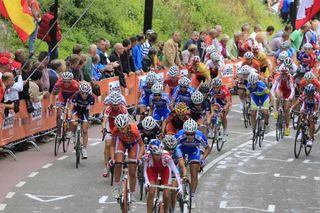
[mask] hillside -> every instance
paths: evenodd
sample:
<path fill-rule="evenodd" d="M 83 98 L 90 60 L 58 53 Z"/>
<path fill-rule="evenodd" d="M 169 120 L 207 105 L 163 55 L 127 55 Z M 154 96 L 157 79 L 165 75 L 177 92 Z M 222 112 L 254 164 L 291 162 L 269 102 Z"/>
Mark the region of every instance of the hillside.
<path fill-rule="evenodd" d="M 234 31 L 238 30 L 243 23 L 247 22 L 251 24 L 261 24 L 264 28 L 268 25 L 274 25 L 277 29 L 281 28 L 281 24 L 278 18 L 268 12 L 266 6 L 259 0 L 174 0 L 154 0 L 154 12 L 153 29 L 158 32 L 161 40 L 166 40 L 174 30 L 182 31 L 183 39 L 187 39 L 190 33 L 194 30 L 203 30 L 208 29 L 217 24 L 221 24 L 227 34 L 231 35 Z M 142 32 L 143 26 L 144 0 L 95 0 L 94 4 L 72 31 L 63 41 L 60 48 L 60 57 L 64 57 L 70 54 L 72 46 L 76 43 L 82 43 L 85 47 L 100 37 L 104 37 L 108 39 L 113 43 L 121 40 L 126 37 L 138 34 Z M 60 0 L 60 18 L 62 27 L 64 32 L 71 27 L 75 21 L 93 0 Z M 4 48 L 15 49 L 24 46 L 13 31 L 11 25 L 6 21 L 8 28 L 8 34 L 1 33 L 0 38 L 0 49 Z M 44 11 L 54 0 L 39 0 Z M 46 44 L 42 44 L 38 51 L 42 50 L 46 50 Z"/>

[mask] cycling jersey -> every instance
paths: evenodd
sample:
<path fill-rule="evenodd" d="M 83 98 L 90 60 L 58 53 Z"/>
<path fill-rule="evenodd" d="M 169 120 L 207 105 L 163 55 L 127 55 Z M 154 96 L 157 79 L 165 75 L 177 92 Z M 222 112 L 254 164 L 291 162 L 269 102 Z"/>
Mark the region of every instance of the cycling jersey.
<path fill-rule="evenodd" d="M 197 121 L 199 119 L 205 117 L 206 113 L 206 112 L 210 112 L 211 110 L 210 102 L 209 102 L 206 100 L 204 100 L 200 106 L 201 107 L 197 107 L 192 101 L 189 106 L 191 117 L 192 119 Z"/>
<path fill-rule="evenodd" d="M 211 95 L 211 104 L 218 104 L 222 107 L 224 107 L 226 105 L 227 101 L 227 97 L 230 97 L 230 102 L 231 100 L 231 94 L 227 86 L 224 85 L 223 84 L 218 92 L 213 91 L 215 90 L 213 89 L 210 91 Z"/>
<path fill-rule="evenodd" d="M 180 148 L 178 147 L 176 147 L 173 151 L 171 157 L 172 155 L 172 159 L 173 159 L 175 164 L 177 165 L 179 163 L 179 159 L 184 157 L 183 156 L 183 155 Z"/>
<path fill-rule="evenodd" d="M 188 155 L 188 161 L 191 162 L 193 161 L 198 162 L 200 161 L 201 154 L 200 153 L 200 146 L 203 146 L 204 148 L 208 147 L 208 143 L 206 138 L 204 134 L 200 131 L 198 129 L 195 133 L 194 140 L 191 142 L 187 141 L 187 138 L 186 133 L 184 130 L 180 130 L 176 135 L 175 137 L 176 137 L 178 142 L 178 146 L 181 150 L 182 153 L 185 159 L 186 155 Z"/>
<path fill-rule="evenodd" d="M 209 83 L 211 78 L 210 74 L 210 70 L 208 70 L 205 64 L 201 63 L 199 63 L 196 68 L 195 70 L 193 66 L 191 66 L 187 67 L 187 68 L 189 72 L 189 73 L 193 73 L 194 74 L 196 79 L 198 82 L 199 84 L 202 81 L 207 81 L 207 83 Z"/>
<path fill-rule="evenodd" d="M 150 95 L 152 94 L 151 89 L 152 88 L 148 86 L 147 82 L 143 81 L 145 82 L 142 82 L 139 88 L 139 89 L 141 93 L 141 97 L 139 101 L 139 104 L 142 105 L 149 106 Z"/>
<path fill-rule="evenodd" d="M 304 89 L 307 85 L 308 84 L 313 84 L 315 86 L 316 90 L 319 90 L 320 88 L 320 84 L 319 80 L 315 79 L 313 79 L 309 82 L 308 83 L 304 77 L 300 82 L 299 86 L 300 86 L 301 89 Z"/>
<path fill-rule="evenodd" d="M 275 91 L 279 91 L 283 93 L 283 98 L 286 99 L 292 99 L 294 95 L 295 90 L 294 87 L 294 82 L 293 78 L 290 74 L 286 75 L 278 74 L 280 75 L 276 76 L 274 83 L 271 90 L 272 95 L 275 96 Z"/>
<path fill-rule="evenodd" d="M 301 65 L 305 68 L 306 72 L 311 71 L 315 66 L 315 65 L 317 62 L 315 53 L 312 52 L 312 53 L 308 55 L 306 52 L 302 51 L 298 54 L 297 58 L 300 62 Z"/>
<path fill-rule="evenodd" d="M 251 105 L 252 109 L 256 109 L 260 106 L 262 106 L 263 109 L 268 109 L 269 107 L 269 90 L 267 86 L 264 82 L 259 80 L 254 88 L 250 82 L 247 86 L 247 93 L 248 95 L 251 94 Z"/>
<path fill-rule="evenodd" d="M 289 67 L 286 68 L 289 68 L 289 73 L 292 75 L 294 75 L 296 72 L 298 68 L 298 67 L 295 63 L 291 63 L 293 64 Z M 282 70 L 285 65 L 283 64 L 281 64 L 278 68 L 279 71 Z"/>
<path fill-rule="evenodd" d="M 319 95 L 316 93 L 312 98 L 308 98 L 305 94 L 303 94 L 299 97 L 299 101 L 301 105 L 301 106 L 300 110 L 303 111 L 310 113 L 311 112 L 318 111 L 319 103 Z"/>
<path fill-rule="evenodd" d="M 66 103 L 68 99 L 72 99 L 71 98 L 79 89 L 79 83 L 75 80 L 71 80 L 71 82 L 67 88 L 65 85 L 62 79 L 58 79 L 58 80 L 55 84 L 53 89 L 53 93 L 58 92 L 58 98 L 57 105 L 61 106 L 65 106 Z"/>
<path fill-rule="evenodd" d="M 90 94 L 89 93 L 86 100 L 85 100 L 82 98 L 80 92 L 78 92 L 73 96 L 72 101 L 73 105 L 74 105 L 72 114 L 75 115 L 77 115 L 79 119 L 86 121 L 88 120 L 89 114 L 89 110 L 90 106 L 94 105 L 95 101 L 94 97 Z"/>
<path fill-rule="evenodd" d="M 187 114 L 181 121 L 180 119 L 175 113 L 171 113 L 167 119 L 166 120 L 167 123 L 166 128 L 166 134 L 175 134 L 180 130 L 183 128 L 183 123 L 190 118 L 189 117 Z"/>
<path fill-rule="evenodd" d="M 223 61 L 219 61 L 218 63 L 213 63 L 212 60 L 210 60 L 206 62 L 206 66 L 208 70 L 209 68 L 210 72 L 211 78 L 212 79 L 218 76 L 219 71 L 224 67 L 224 65 Z"/>
<path fill-rule="evenodd" d="M 111 107 L 113 106 L 107 106 L 104 112 L 104 116 L 107 117 L 108 117 L 108 122 L 110 131 L 114 129 L 115 128 L 114 121 L 116 116 L 120 114 L 128 114 L 127 109 L 124 104 L 120 104 L 119 107 L 120 108 L 115 109 Z"/>
<path fill-rule="evenodd" d="M 260 72 L 260 67 L 261 69 L 260 62 L 255 59 L 253 59 L 251 63 L 250 63 L 246 61 L 245 60 L 242 64 L 242 66 L 247 65 L 255 69 L 259 72 Z"/>
<path fill-rule="evenodd" d="M 180 79 L 181 78 L 177 77 L 174 79 L 170 77 L 166 77 L 168 78 L 164 79 L 164 83 L 165 87 L 167 84 L 169 88 L 169 95 L 173 96 L 171 95 L 173 95 L 173 90 L 174 92 L 175 87 L 179 85 L 178 82 Z"/>
<path fill-rule="evenodd" d="M 138 126 L 138 130 L 140 131 L 141 137 L 143 140 L 143 142 L 146 137 L 148 139 L 148 143 L 151 139 L 157 139 L 161 133 L 161 130 L 159 126 L 157 124 L 153 129 L 148 131 L 143 128 L 142 123 L 139 123 Z"/>
<path fill-rule="evenodd" d="M 268 65 L 267 57 L 265 53 L 261 52 L 260 52 L 256 54 L 255 53 L 254 59 L 260 63 L 260 68 L 267 67 Z M 265 72 L 267 70 L 261 70 Z"/>
<path fill-rule="evenodd" d="M 156 120 L 162 120 L 167 118 L 170 112 L 169 105 L 170 107 L 171 102 L 169 97 L 166 93 L 162 93 L 161 96 L 162 97 L 158 100 L 157 101 L 154 97 L 154 94 L 151 94 L 150 97 L 149 103 L 151 108 L 153 109 L 153 118 Z"/>
<path fill-rule="evenodd" d="M 191 100 L 191 96 L 192 94 L 195 90 L 191 87 L 189 86 L 185 92 L 182 92 L 180 86 L 177 86 L 174 90 L 172 98 L 172 101 L 173 99 L 175 104 L 179 102 L 183 102 L 187 104 L 185 105 L 189 105 Z"/>

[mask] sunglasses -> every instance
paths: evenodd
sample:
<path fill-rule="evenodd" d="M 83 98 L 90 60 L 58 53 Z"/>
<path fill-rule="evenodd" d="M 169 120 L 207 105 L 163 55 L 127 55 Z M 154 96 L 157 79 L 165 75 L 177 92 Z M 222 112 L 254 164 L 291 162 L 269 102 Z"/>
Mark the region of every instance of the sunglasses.
<path fill-rule="evenodd" d="M 187 90 L 187 86 L 181 86 L 181 88 L 186 88 Z"/>
<path fill-rule="evenodd" d="M 154 94 L 155 98 L 157 95 L 158 97 L 162 95 L 160 94 Z"/>
<path fill-rule="evenodd" d="M 70 84 L 72 82 L 70 81 L 63 81 L 64 84 Z"/>
<path fill-rule="evenodd" d="M 83 95 L 88 95 L 88 93 L 82 92 L 80 93 Z"/>
<path fill-rule="evenodd" d="M 196 134 L 194 133 L 186 133 L 186 136 L 194 136 Z"/>

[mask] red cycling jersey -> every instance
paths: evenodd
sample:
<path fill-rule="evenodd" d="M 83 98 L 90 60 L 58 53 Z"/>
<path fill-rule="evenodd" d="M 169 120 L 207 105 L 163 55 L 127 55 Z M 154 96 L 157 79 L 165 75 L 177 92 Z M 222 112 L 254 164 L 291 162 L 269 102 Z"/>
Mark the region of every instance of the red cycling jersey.
<path fill-rule="evenodd" d="M 137 142 L 141 137 L 140 133 L 138 129 L 137 125 L 132 123 L 132 124 L 129 125 L 128 129 L 119 129 L 116 127 L 113 128 L 112 133 L 112 137 L 115 138 L 119 137 L 118 138 L 122 143 L 129 144 L 133 144 Z"/>
<path fill-rule="evenodd" d="M 76 80 L 72 80 L 68 87 L 65 86 L 62 79 L 59 79 L 54 86 L 53 90 L 54 92 L 58 92 L 58 102 L 66 103 L 67 99 L 71 99 L 71 98 L 79 89 L 79 84 Z"/>
<path fill-rule="evenodd" d="M 313 79 L 309 82 L 305 81 L 307 80 L 303 78 L 300 82 L 299 84 L 300 88 L 306 88 L 304 87 L 308 85 L 306 84 L 313 84 L 315 86 L 316 90 L 319 90 L 320 88 L 320 84 L 319 80 L 315 79 Z"/>
<path fill-rule="evenodd" d="M 170 93 L 168 94 L 172 95 L 174 88 L 179 85 L 178 82 L 180 78 L 181 77 L 175 77 L 177 78 L 173 79 L 170 77 L 166 78 L 164 81 L 164 85 L 168 85 Z"/>
<path fill-rule="evenodd" d="M 111 106 L 107 106 L 104 112 L 104 116 L 108 117 L 109 129 L 112 130 L 115 128 L 114 121 L 116 116 L 120 114 L 128 114 L 127 109 L 124 104 L 120 104 L 118 109 L 111 108 L 113 107 Z"/>

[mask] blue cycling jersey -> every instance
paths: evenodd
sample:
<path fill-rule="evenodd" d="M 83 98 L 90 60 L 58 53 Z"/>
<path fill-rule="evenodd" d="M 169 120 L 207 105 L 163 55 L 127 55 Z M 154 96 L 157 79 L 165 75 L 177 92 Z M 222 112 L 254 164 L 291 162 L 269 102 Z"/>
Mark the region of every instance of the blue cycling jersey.
<path fill-rule="evenodd" d="M 169 109 L 169 104 L 170 106 L 171 102 L 170 98 L 167 93 L 162 93 L 161 96 L 161 98 L 157 100 L 155 99 L 153 94 L 151 94 L 149 99 L 150 107 L 154 109 L 155 110 L 164 110 Z"/>
<path fill-rule="evenodd" d="M 248 83 L 247 86 L 247 94 L 249 94 L 257 96 L 262 96 L 267 95 L 269 94 L 269 90 L 267 86 L 264 82 L 259 80 L 257 83 L 258 84 L 254 87 L 253 88 L 252 84 Z"/>
<path fill-rule="evenodd" d="M 174 160 L 175 164 L 178 164 L 179 159 L 183 157 L 183 155 L 181 149 L 178 147 L 177 147 L 173 150 L 172 155 L 172 159 Z"/>
<path fill-rule="evenodd" d="M 205 136 L 201 131 L 197 130 L 195 134 L 194 140 L 191 142 L 187 141 L 186 133 L 185 130 L 181 130 L 174 136 L 178 139 L 177 140 L 180 148 L 182 146 L 191 147 L 200 147 L 201 144 L 205 149 L 208 145 L 207 138 Z"/>
<path fill-rule="evenodd" d="M 186 103 L 188 107 L 189 103 L 190 105 L 191 100 L 191 96 L 192 94 L 195 90 L 191 87 L 189 86 L 185 92 L 183 92 L 180 90 L 180 86 L 176 86 L 178 87 L 175 87 L 173 92 L 172 99 L 173 99 L 175 103 L 182 102 Z"/>
<path fill-rule="evenodd" d="M 151 90 L 151 86 L 150 88 L 145 80 L 144 82 L 142 82 L 139 88 L 140 91 L 142 95 L 141 94 L 141 99 L 146 98 L 150 99 L 149 98 L 152 93 Z"/>

